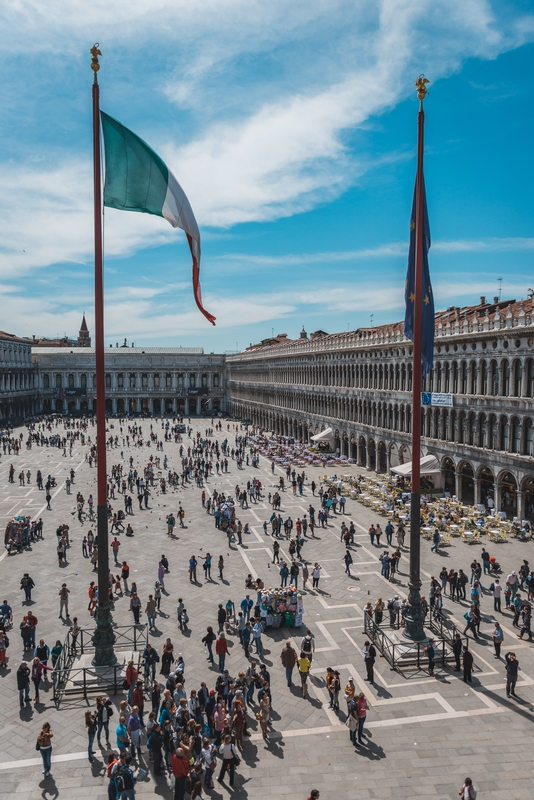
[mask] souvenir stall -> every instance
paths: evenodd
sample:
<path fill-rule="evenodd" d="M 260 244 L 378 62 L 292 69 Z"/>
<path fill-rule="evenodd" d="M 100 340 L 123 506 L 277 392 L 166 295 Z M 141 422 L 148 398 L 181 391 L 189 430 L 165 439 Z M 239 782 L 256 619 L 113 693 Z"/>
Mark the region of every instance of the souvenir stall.
<path fill-rule="evenodd" d="M 235 505 L 234 501 L 232 497 L 227 497 L 221 505 L 220 508 L 221 513 L 220 522 L 220 530 L 226 531 L 229 525 L 235 525 Z"/>
<path fill-rule="evenodd" d="M 262 591 L 260 606 L 260 616 L 266 628 L 293 627 L 299 627 L 303 624 L 304 606 L 302 595 L 293 587 L 278 587 L 269 589 Z"/>

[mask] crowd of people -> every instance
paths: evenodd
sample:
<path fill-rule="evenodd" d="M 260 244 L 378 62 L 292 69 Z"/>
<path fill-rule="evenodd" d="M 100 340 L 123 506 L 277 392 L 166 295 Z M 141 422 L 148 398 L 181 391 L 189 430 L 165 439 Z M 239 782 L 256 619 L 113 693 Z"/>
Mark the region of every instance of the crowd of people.
<path fill-rule="evenodd" d="M 247 574 L 243 599 L 222 601 L 201 640 L 216 677 L 206 681 L 186 675 L 186 662 L 169 637 L 160 649 L 148 643 L 139 662 L 129 662 L 124 681 L 125 698 L 118 707 L 102 694 L 82 719 L 88 736 L 88 761 L 94 762 L 94 742 L 108 746 L 108 795 L 111 800 L 134 797 L 136 780 L 149 770 L 155 775 L 168 776 L 174 786 L 175 798 L 198 797 L 217 780 L 233 786 L 245 738 L 255 731 L 269 742 L 273 704 L 271 675 L 263 659 L 265 626 L 264 581 Z M 303 553 L 318 528 L 326 529 L 334 519 L 341 521 L 340 534 L 345 572 L 351 577 L 356 528 L 353 520 L 345 516 L 346 500 L 336 484 L 325 487 L 308 482 L 312 496 L 305 512 L 295 518 L 281 510 L 286 484 L 294 496 L 302 497 L 307 476 L 288 465 L 272 493 L 256 477 L 239 481 L 231 492 L 208 489 L 211 477 L 228 473 L 232 460 L 238 469 L 257 463 L 258 453 L 235 428 L 233 445 L 229 435 L 221 442 L 213 434 L 223 428 L 219 421 L 202 434 L 174 421 L 165 421 L 160 432 L 154 422 L 121 420 L 110 425 L 108 452 L 121 451 L 109 468 L 107 491 L 112 565 L 109 575 L 109 596 L 114 610 L 127 609 L 137 626 L 144 611 L 151 632 L 157 631 L 158 614 L 169 600 L 164 586 L 170 560 L 165 555 L 153 559 L 153 589 L 142 598 L 132 574 L 131 558 L 121 534 L 132 536 L 133 497 L 137 497 L 141 514 L 151 508 L 154 495 L 181 492 L 184 487 L 199 489 L 203 507 L 217 529 L 240 546 L 250 527 L 239 520 L 239 512 L 267 500 L 273 511 L 263 523 L 279 576 L 271 581 L 283 589 L 306 590 L 311 577 L 312 589 L 319 590 L 322 567 L 318 561 L 306 561 Z M 47 678 L 62 656 L 64 645 L 58 639 L 53 646 L 37 636 L 38 618 L 29 610 L 19 625 L 26 659 L 17 669 L 17 685 L 21 707 L 31 702 L 30 687 L 33 681 L 33 703 L 39 703 L 40 692 L 50 684 Z M 467 584 L 471 587 L 466 631 L 479 635 L 482 575 L 487 559 L 482 555 L 483 566 L 471 564 L 471 582 L 462 570 L 442 570 L 437 580 L 432 577 L 427 601 L 423 598 L 427 614 L 443 614 L 443 598 L 448 594 L 455 602 L 466 600 Z M 368 701 L 350 676 L 343 690 L 339 670 L 327 668 L 324 680 L 331 710 L 340 713 L 340 696 L 351 743 L 357 748 L 364 746 Z M 85 446 L 90 469 L 97 460 L 92 421 L 65 422 L 65 435 L 55 430 L 55 422 L 30 425 L 26 447 L 58 447 L 65 457 L 76 441 Z M 517 573 L 511 573 L 502 589 L 496 576 L 488 590 L 497 605 L 502 593 L 521 636 L 531 640 L 530 613 L 534 576 L 526 562 Z M 379 523 L 369 528 L 370 544 L 382 551 L 377 556 L 382 577 L 395 584 L 406 536 L 403 522 L 395 526 L 388 522 L 383 532 Z M 316 644 L 309 629 L 297 645 L 287 639 L 279 658 L 290 688 L 296 671 L 302 697 L 306 699 Z M 380 626 L 387 612 L 392 626 L 403 616 L 405 601 L 397 595 L 387 600 L 368 601 L 363 611 Z M 197 567 L 201 565 L 206 582 L 211 581 L 211 568 L 217 564 L 220 581 L 224 576 L 224 556 L 207 552 L 200 556 L 186 555 L 189 580 L 197 585 Z M 69 586 L 58 580 L 59 615 L 70 627 L 70 655 L 76 655 L 80 626 L 77 618 L 69 615 Z M 30 543 L 42 534 L 42 521 L 25 517 L 10 522 L 8 541 Z M 7 599 L 0 608 L 0 669 L 5 662 L 13 616 Z M 50 776 L 53 731 L 45 722 L 37 738 L 45 776 Z M 165 528 L 170 540 L 180 539 L 186 513 L 183 500 L 177 510 L 165 514 Z M 82 528 L 82 554 L 96 571 L 98 560 L 98 534 Z M 71 543 L 67 523 L 56 528 L 58 565 L 64 565 Z M 85 500 L 80 489 L 75 496 L 79 524 L 94 520 L 92 494 Z M 506 653 L 507 693 L 515 697 L 518 663 L 514 652 Z M 374 684 L 375 646 L 366 640 L 363 651 L 367 680 Z M 177 622 L 182 633 L 195 626 L 181 598 L 177 598 Z M 242 646 L 238 660 L 242 668 L 227 669 L 230 635 Z M 463 644 L 456 665 L 463 664 L 464 680 L 471 681 L 472 657 Z M 145 465 L 136 469 L 133 456 L 125 457 L 124 448 L 147 448 Z M 162 449 L 169 440 L 179 445 L 179 464 L 172 467 Z M 88 589 L 88 612 L 93 615 L 98 602 L 98 586 L 91 580 Z M 20 584 L 28 603 L 35 585 L 31 576 L 25 572 Z M 500 657 L 503 630 L 495 620 L 493 637 L 496 657 Z M 427 652 L 430 675 L 435 673 L 432 640 Z M 64 483 L 68 495 L 76 481 L 72 471 Z M 23 439 L 18 439 L 5 446 L 15 454 Z M 49 494 L 53 478 L 49 476 L 44 487 Z M 281 544 L 288 549 L 289 559 L 281 555 Z M 125 510 L 116 507 L 121 497 Z"/>

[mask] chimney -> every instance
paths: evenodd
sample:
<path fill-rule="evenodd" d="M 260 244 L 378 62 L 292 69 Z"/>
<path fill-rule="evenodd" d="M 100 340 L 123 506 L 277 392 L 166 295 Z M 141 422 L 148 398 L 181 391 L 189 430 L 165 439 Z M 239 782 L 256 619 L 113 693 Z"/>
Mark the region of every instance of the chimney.
<path fill-rule="evenodd" d="M 499 302 L 499 298 L 498 296 L 494 296 L 493 302 L 496 306 Z"/>
<path fill-rule="evenodd" d="M 486 300 L 485 296 L 481 296 L 480 299 L 480 305 L 484 305 L 486 304 Z"/>

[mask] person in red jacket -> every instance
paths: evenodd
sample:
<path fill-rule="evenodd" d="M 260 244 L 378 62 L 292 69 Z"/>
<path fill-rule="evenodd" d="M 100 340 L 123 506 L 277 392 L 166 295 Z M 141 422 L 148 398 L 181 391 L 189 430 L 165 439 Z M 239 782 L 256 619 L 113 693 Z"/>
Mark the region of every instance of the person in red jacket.
<path fill-rule="evenodd" d="M 220 632 L 215 644 L 215 649 L 217 654 L 219 658 L 219 671 L 222 673 L 225 667 L 225 660 L 226 656 L 229 652 L 227 643 L 224 632 Z"/>
<path fill-rule="evenodd" d="M 171 766 L 173 774 L 175 778 L 175 785 L 174 800 L 184 800 L 185 796 L 185 790 L 186 780 L 190 767 L 189 761 L 185 757 L 184 752 L 182 748 L 178 748 L 172 758 Z"/>
<path fill-rule="evenodd" d="M 144 701 L 143 682 L 140 680 L 136 680 L 136 685 L 132 694 L 132 705 L 138 706 L 139 710 L 139 716 L 141 721 L 141 725 L 144 727 L 143 717 Z"/>

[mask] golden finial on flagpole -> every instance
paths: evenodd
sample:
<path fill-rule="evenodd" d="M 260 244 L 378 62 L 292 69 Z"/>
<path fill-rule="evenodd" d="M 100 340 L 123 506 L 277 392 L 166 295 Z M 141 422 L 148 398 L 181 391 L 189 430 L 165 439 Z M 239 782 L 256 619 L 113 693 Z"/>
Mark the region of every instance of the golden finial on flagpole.
<path fill-rule="evenodd" d="M 90 50 L 92 57 L 91 64 L 91 68 L 94 73 L 94 82 L 97 83 L 97 73 L 100 69 L 100 65 L 97 57 L 102 55 L 102 54 L 99 48 L 99 43 L 95 43 Z"/>
<path fill-rule="evenodd" d="M 423 101 L 428 93 L 429 93 L 425 85 L 429 83 L 429 80 L 425 78 L 424 74 L 421 74 L 416 81 L 417 93 L 418 98 L 420 102 L 421 109 Z"/>

